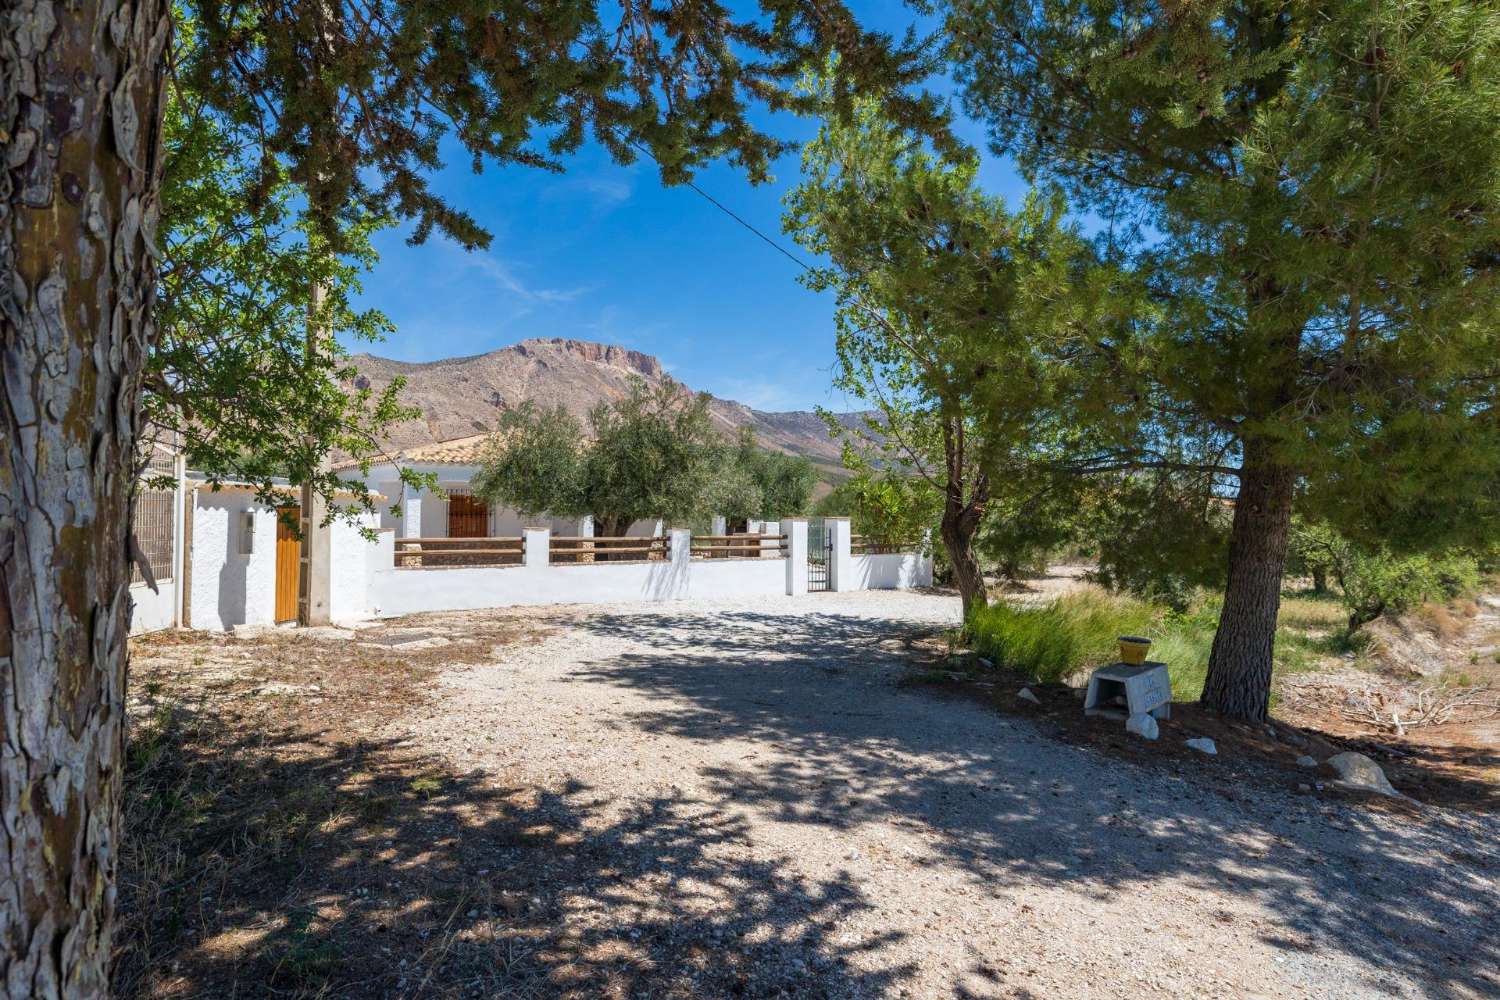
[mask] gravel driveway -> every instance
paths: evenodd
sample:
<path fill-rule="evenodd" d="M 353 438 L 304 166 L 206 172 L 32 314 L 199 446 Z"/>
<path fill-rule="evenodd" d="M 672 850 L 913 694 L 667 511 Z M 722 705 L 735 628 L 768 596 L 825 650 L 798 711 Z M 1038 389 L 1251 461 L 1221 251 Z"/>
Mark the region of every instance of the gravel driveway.
<path fill-rule="evenodd" d="M 606 946 L 639 967 L 679 960 L 685 935 L 752 972 L 732 991 L 714 978 L 711 957 L 697 995 L 980 997 L 1500 997 L 1500 826 L 1493 818 L 1428 811 L 1420 822 L 1276 788 L 1233 787 L 1214 779 L 1215 759 L 1149 770 L 1051 739 L 1037 724 L 898 681 L 910 656 L 904 640 L 957 622 L 957 600 L 928 594 L 869 592 L 727 603 L 688 602 L 534 612 L 556 630 L 496 663 L 447 671 L 435 715 L 405 734 L 459 766 L 537 789 L 538 810 L 571 816 L 577 852 L 590 854 L 593 879 L 544 887 L 565 936 Z"/>

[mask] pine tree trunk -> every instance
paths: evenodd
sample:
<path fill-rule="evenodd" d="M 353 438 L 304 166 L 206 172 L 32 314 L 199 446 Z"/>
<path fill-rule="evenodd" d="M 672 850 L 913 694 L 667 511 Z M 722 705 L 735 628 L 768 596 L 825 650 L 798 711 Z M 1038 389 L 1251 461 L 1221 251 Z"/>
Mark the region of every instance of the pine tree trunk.
<path fill-rule="evenodd" d="M 124 706 L 129 599 L 128 542 L 141 374 L 153 331 L 161 78 L 169 25 L 166 0 L 55 2 L 9 0 L 0 16 L 0 131 L 7 159 L 0 169 L 0 570 L 0 993 L 9 998 L 106 997 L 125 744 Z"/>
<path fill-rule="evenodd" d="M 1229 717 L 1259 721 L 1268 715 L 1275 632 L 1290 528 L 1295 470 L 1267 460 L 1264 447 L 1250 440 L 1245 446 L 1240 488 L 1231 531 L 1227 585 L 1219 623 L 1211 651 L 1206 681 L 1201 698 L 1205 705 Z"/>

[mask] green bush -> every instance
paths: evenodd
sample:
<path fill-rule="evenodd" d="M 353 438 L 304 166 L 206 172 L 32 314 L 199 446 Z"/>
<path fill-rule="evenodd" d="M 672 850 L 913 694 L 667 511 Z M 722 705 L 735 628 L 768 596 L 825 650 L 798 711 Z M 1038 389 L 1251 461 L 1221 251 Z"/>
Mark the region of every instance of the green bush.
<path fill-rule="evenodd" d="M 1475 560 L 1463 554 L 1446 554 L 1439 556 L 1396 557 L 1384 552 L 1354 552 L 1347 561 L 1341 576 L 1346 604 L 1350 611 L 1350 629 L 1387 613 L 1402 613 L 1429 601 L 1444 601 L 1471 595 L 1480 588 L 1480 571 Z"/>

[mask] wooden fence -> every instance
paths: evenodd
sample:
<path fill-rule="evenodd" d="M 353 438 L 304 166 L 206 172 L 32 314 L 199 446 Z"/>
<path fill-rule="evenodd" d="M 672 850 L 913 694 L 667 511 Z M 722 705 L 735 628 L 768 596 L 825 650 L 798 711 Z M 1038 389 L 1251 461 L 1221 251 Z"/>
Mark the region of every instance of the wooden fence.
<path fill-rule="evenodd" d="M 787 536 L 780 534 L 733 534 L 729 535 L 694 535 L 691 540 L 690 555 L 692 559 L 730 559 L 781 558 L 785 553 Z"/>
<path fill-rule="evenodd" d="M 670 557 L 670 538 L 665 536 L 550 536 L 549 563 L 553 565 L 573 565 L 600 562 L 664 561 Z"/>
<path fill-rule="evenodd" d="M 852 535 L 850 549 L 852 555 L 878 555 L 914 552 L 918 550 L 918 543 L 910 542 L 894 541 L 877 536 L 865 535 Z"/>

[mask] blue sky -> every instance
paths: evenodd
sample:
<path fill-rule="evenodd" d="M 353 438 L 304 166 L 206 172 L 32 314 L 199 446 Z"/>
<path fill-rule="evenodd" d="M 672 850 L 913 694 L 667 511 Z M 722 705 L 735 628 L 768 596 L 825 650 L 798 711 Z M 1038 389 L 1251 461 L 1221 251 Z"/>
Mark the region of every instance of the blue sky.
<path fill-rule="evenodd" d="M 488 251 L 468 253 L 436 235 L 419 248 L 405 245 L 406 229 L 386 231 L 375 239 L 381 262 L 365 280 L 363 304 L 384 310 L 398 328 L 384 343 L 362 349 L 411 362 L 482 353 L 531 337 L 563 337 L 618 344 L 657 355 L 672 374 L 688 385 L 762 409 L 845 408 L 829 387 L 833 354 L 832 299 L 804 289 L 797 281 L 798 268 L 688 187 L 664 188 L 649 161 L 621 167 L 595 146 L 572 157 L 563 176 L 517 166 L 474 174 L 460 154 L 433 180 L 435 190 L 475 216 L 495 237 Z M 742 172 L 718 163 L 699 173 L 697 185 L 800 256 L 807 256 L 780 232 L 781 198 L 797 182 L 798 160 L 795 153 L 778 163 L 773 183 L 752 187 Z M 1014 202 L 1025 185 L 1009 165 L 989 157 L 982 176 L 986 187 Z M 803 140 L 814 132 L 814 123 L 783 116 L 767 125 L 781 136 Z M 911 20 L 900 4 L 878 3 L 870 20 L 888 29 Z M 982 147 L 982 129 L 966 121 L 960 131 L 968 141 Z"/>

